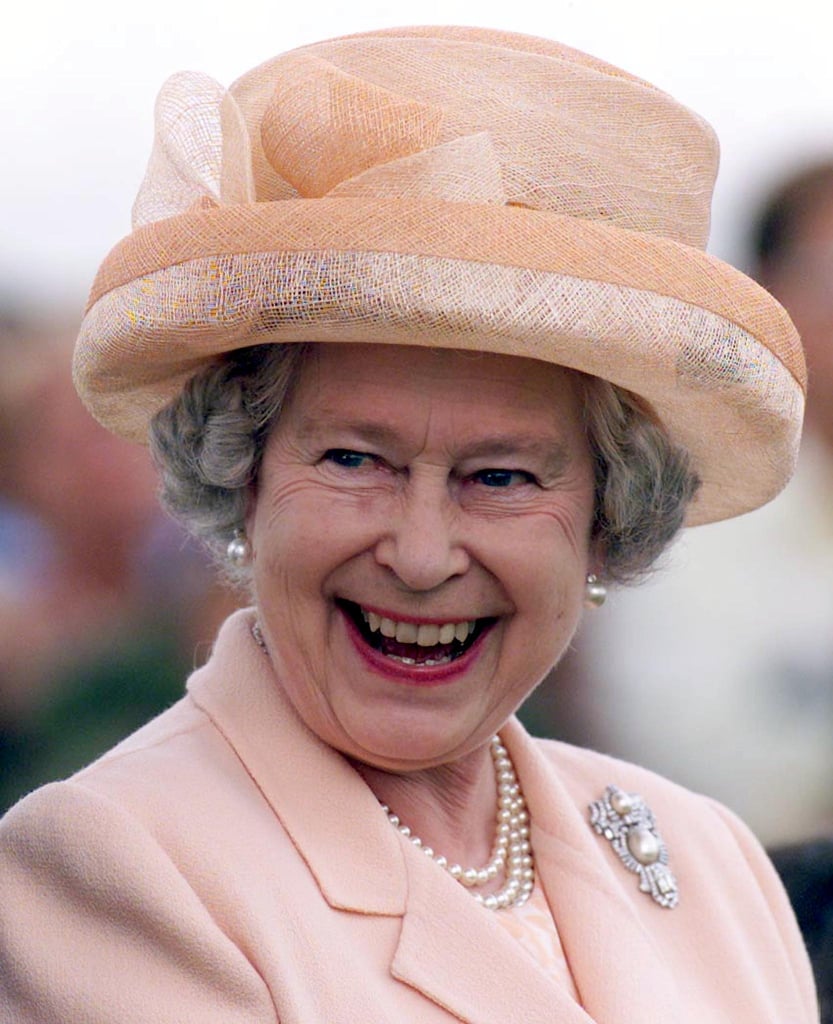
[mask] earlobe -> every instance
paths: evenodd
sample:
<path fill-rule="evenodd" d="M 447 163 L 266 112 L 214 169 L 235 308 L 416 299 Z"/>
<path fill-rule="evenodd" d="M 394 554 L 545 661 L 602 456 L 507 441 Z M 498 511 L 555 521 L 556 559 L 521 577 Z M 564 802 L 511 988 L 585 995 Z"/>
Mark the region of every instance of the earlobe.
<path fill-rule="evenodd" d="M 247 536 L 249 537 L 253 536 L 255 523 L 255 515 L 257 503 L 257 484 L 256 480 L 248 485 L 246 489 L 245 502 L 241 525 Z"/>
<path fill-rule="evenodd" d="M 588 550 L 586 572 L 595 576 L 599 579 L 604 579 L 606 575 L 606 558 L 605 543 L 599 535 L 591 537 Z"/>

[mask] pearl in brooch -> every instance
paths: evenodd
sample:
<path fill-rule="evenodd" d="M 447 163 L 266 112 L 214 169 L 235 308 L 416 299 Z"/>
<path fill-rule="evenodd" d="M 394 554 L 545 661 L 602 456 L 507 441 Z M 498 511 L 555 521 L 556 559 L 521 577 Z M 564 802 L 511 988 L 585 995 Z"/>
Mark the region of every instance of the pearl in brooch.
<path fill-rule="evenodd" d="M 458 863 L 449 864 L 447 858 L 438 854 L 411 831 L 387 805 L 381 805 L 392 825 L 407 839 L 464 886 L 472 890 L 487 884 L 501 875 L 505 876 L 505 883 L 498 892 L 484 896 L 479 893 L 472 892 L 474 899 L 488 909 L 495 910 L 522 905 L 529 899 L 534 887 L 534 867 L 529 835 L 529 820 L 524 799 L 510 758 L 499 737 L 495 736 L 491 741 L 490 747 L 498 790 L 498 804 L 495 836 L 489 862 L 482 868 L 464 868 Z"/>

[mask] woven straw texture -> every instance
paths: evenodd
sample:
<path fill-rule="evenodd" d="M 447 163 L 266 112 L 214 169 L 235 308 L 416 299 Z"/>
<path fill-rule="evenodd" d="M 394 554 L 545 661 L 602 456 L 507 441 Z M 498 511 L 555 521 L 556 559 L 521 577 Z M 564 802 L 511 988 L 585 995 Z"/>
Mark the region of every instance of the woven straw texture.
<path fill-rule="evenodd" d="M 416 28 L 342 38 L 292 51 L 258 67 L 226 90 L 205 75 L 181 72 L 164 85 L 156 108 L 156 142 L 134 209 L 134 231 L 109 254 L 96 277 L 76 349 L 75 376 L 80 393 L 97 419 L 122 435 L 144 441 L 149 420 L 205 362 L 235 347 L 273 341 L 354 341 L 441 346 L 515 354 L 557 363 L 604 377 L 643 396 L 674 438 L 690 450 L 704 484 L 688 520 L 701 523 L 755 508 L 777 493 L 792 472 L 802 415 L 806 374 L 797 334 L 782 308 L 750 279 L 705 252 L 718 149 L 713 133 L 701 119 L 649 84 L 577 51 L 544 40 L 478 29 Z"/>

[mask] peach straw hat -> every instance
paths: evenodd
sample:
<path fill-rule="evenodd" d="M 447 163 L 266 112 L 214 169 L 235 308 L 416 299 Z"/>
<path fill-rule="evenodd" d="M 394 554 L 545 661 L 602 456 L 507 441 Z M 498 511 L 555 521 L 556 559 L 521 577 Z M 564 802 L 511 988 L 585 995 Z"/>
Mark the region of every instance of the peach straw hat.
<path fill-rule="evenodd" d="M 797 333 L 783 309 L 757 283 L 705 252 L 718 153 L 715 135 L 703 120 L 651 85 L 585 54 L 547 40 L 472 27 L 419 27 L 372 32 L 305 46 L 263 63 L 226 90 L 205 75 L 185 72 L 168 79 L 156 104 L 156 142 L 133 211 L 133 231 L 105 258 L 93 285 L 75 353 L 76 387 L 95 417 L 116 433 L 143 442 L 150 419 L 203 364 L 234 348 L 265 342 L 350 341 L 448 347 L 532 357 L 602 377 L 639 395 L 675 440 L 689 450 L 703 484 L 687 521 L 708 522 L 750 510 L 777 494 L 791 474 L 800 437 L 806 371 Z"/>

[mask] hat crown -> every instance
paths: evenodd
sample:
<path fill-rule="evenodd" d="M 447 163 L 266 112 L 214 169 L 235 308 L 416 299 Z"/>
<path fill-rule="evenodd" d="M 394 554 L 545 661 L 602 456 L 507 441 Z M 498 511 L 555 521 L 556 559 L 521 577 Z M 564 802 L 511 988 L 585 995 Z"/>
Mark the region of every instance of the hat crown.
<path fill-rule="evenodd" d="M 436 198 L 449 201 L 516 205 L 607 223 L 704 248 L 708 238 L 711 197 L 718 164 L 718 146 L 713 131 L 702 119 L 655 87 L 574 49 L 530 37 L 473 28 L 416 28 L 371 33 L 310 45 L 274 58 L 244 75 L 227 92 L 205 76 L 184 74 L 168 80 L 157 103 L 157 136 L 153 155 L 134 210 L 134 226 L 180 213 L 197 203 L 231 204 L 322 197 Z"/>
<path fill-rule="evenodd" d="M 687 521 L 705 522 L 752 509 L 777 493 L 792 472 L 799 434 L 806 376 L 798 336 L 785 311 L 759 285 L 705 251 L 718 151 L 714 134 L 704 121 L 655 87 L 588 55 L 546 40 L 477 28 L 391 29 L 305 46 L 261 64 L 226 90 L 206 76 L 186 72 L 169 79 L 158 98 L 155 148 L 134 210 L 136 229 L 104 259 L 92 288 L 74 359 L 75 385 L 96 417 L 123 436 L 145 440 L 150 419 L 204 366 L 234 349 L 260 344 L 363 342 L 443 347 L 533 358 L 599 377 L 637 395 L 690 456 L 703 484 Z"/>

